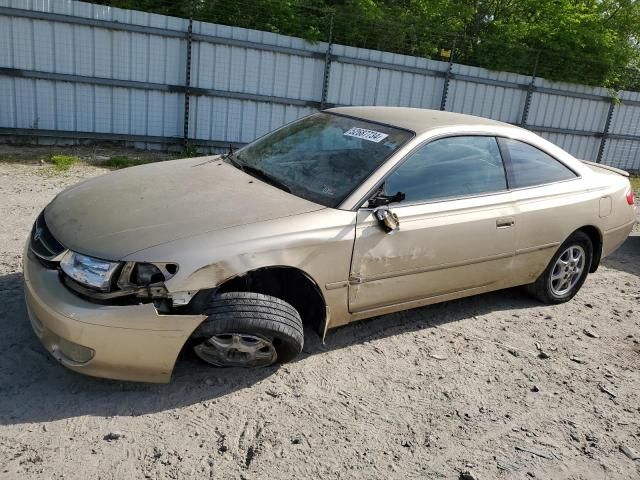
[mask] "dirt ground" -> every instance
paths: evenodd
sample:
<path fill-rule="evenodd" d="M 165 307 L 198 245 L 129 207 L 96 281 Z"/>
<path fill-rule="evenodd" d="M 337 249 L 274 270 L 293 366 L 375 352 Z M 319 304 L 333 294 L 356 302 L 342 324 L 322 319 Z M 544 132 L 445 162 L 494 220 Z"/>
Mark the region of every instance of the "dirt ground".
<path fill-rule="evenodd" d="M 24 241 L 37 214 L 62 188 L 83 178 L 104 173 L 104 169 L 81 164 L 62 174 L 37 164 L 0 163 L 0 350 L 0 479 L 261 478 L 401 478 L 458 479 L 468 469 L 478 479 L 640 479 L 640 460 L 632 461 L 620 449 L 623 444 L 640 452 L 640 233 L 637 229 L 617 253 L 606 260 L 571 303 L 543 307 L 516 288 L 377 318 L 330 331 L 325 344 L 311 336 L 297 362 L 264 370 L 211 369 L 189 358 L 181 359 L 169 385 L 136 384 L 90 378 L 72 373 L 56 363 L 39 344 L 29 325 L 23 302 L 21 257 Z M 538 347 L 550 355 L 539 359 Z"/>
<path fill-rule="evenodd" d="M 54 145 L 48 146 L 20 145 L 5 143 L 0 143 L 0 162 L 6 163 L 39 164 L 48 165 L 52 156 L 57 155 L 74 156 L 79 163 L 97 166 L 107 163 L 114 157 L 127 159 L 130 163 L 144 163 L 154 161 L 181 158 L 180 154 L 161 151 L 142 150 L 124 146 L 116 143 L 96 143 L 84 145 L 80 144 L 63 146 Z"/>

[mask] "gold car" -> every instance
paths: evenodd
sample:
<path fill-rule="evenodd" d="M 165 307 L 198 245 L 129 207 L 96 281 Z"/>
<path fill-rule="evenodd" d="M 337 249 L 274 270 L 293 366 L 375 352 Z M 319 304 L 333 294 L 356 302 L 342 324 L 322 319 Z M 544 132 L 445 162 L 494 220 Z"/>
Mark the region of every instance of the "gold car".
<path fill-rule="evenodd" d="M 417 109 L 382 107 L 333 108 L 295 121 L 228 155 L 170 161 L 125 169 L 85 181 L 60 193 L 36 219 L 24 256 L 25 295 L 32 327 L 50 353 L 65 366 L 80 373 L 119 379 L 156 382 L 168 382 L 178 354 L 184 348 L 192 348 L 201 359 L 215 366 L 261 366 L 293 359 L 302 349 L 305 331 L 324 335 L 328 329 L 369 317 L 523 284 L 545 304 L 570 301 L 603 257 L 614 251 L 630 233 L 636 219 L 633 194 L 625 171 L 580 161 L 529 131 L 495 121 L 465 115 Z"/>

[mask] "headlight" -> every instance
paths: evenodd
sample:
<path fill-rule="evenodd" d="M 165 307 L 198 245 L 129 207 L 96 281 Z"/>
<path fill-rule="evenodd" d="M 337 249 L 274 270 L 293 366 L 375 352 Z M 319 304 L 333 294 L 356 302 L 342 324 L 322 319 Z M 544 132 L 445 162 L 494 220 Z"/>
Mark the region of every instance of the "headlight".
<path fill-rule="evenodd" d="M 94 258 L 70 251 L 68 251 L 64 256 L 60 262 L 60 266 L 65 273 L 71 278 L 81 284 L 103 291 L 109 291 L 110 289 L 112 276 L 120 264 L 117 262 L 111 262 Z"/>

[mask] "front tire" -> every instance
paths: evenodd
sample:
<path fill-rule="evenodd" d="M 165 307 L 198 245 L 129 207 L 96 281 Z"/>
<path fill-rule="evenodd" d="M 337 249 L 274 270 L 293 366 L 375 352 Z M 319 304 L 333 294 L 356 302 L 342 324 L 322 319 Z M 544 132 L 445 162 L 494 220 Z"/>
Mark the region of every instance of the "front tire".
<path fill-rule="evenodd" d="M 204 312 L 208 317 L 196 330 L 193 336 L 196 340 L 193 350 L 200 359 L 212 365 L 220 367 L 261 367 L 293 360 L 302 350 L 304 340 L 303 325 L 299 314 L 294 307 L 278 298 L 257 293 L 243 292 L 230 292 L 213 296 L 205 307 Z"/>
<path fill-rule="evenodd" d="M 549 304 L 557 304 L 567 302 L 575 296 L 582 286 L 589 272 L 593 258 L 593 246 L 589 236 L 578 230 L 568 238 L 560 247 L 545 270 L 536 281 L 526 287 L 530 294 L 544 303 Z"/>

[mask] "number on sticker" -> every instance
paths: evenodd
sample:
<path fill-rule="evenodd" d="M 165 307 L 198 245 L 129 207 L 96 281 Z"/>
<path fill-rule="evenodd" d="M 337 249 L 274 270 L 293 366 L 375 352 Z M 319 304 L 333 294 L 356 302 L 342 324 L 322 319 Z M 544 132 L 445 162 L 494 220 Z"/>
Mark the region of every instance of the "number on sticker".
<path fill-rule="evenodd" d="M 378 143 L 385 139 L 389 135 L 387 134 L 362 128 L 353 127 L 344 133 L 345 136 L 349 136 L 366 140 Z"/>

